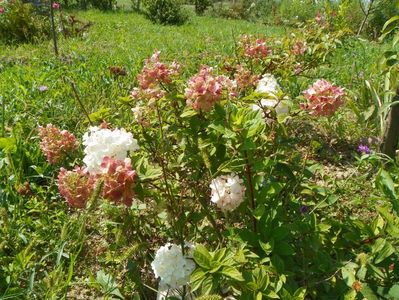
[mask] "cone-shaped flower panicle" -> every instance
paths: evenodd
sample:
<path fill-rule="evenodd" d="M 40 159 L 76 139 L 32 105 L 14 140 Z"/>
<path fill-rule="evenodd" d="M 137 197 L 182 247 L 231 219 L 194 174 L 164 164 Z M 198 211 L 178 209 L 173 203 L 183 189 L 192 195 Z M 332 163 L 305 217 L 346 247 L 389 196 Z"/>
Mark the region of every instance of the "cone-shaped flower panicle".
<path fill-rule="evenodd" d="M 191 273 L 193 272 L 196 266 L 193 260 L 182 254 L 182 250 L 180 244 L 179 246 L 174 244 L 167 243 L 167 244 L 159 248 L 156 253 L 155 258 L 151 265 L 156 278 L 160 278 L 162 284 L 167 286 L 170 288 L 177 288 L 181 287 L 185 285 L 189 282 Z"/>
<path fill-rule="evenodd" d="M 331 116 L 340 106 L 344 104 L 344 98 L 345 94 L 343 88 L 336 86 L 325 80 L 323 79 L 317 81 L 311 86 L 306 90 L 303 93 L 306 99 L 307 99 L 307 103 L 301 104 L 301 108 L 309 111 L 309 114 L 317 116 Z"/>
<path fill-rule="evenodd" d="M 307 44 L 301 41 L 296 41 L 294 45 L 291 51 L 292 51 L 293 54 L 298 56 L 303 55 L 304 55 L 307 49 Z"/>
<path fill-rule="evenodd" d="M 266 41 L 265 40 L 260 38 L 254 40 L 251 36 L 247 35 L 243 35 L 240 40 L 240 44 L 244 51 L 244 55 L 249 58 L 255 59 L 259 59 L 260 60 L 265 58 L 271 54 L 271 48 L 266 45 Z"/>
<path fill-rule="evenodd" d="M 248 69 L 244 68 L 242 65 L 238 65 L 236 69 L 236 73 L 234 75 L 234 79 L 237 85 L 237 87 L 243 90 L 249 87 L 252 87 L 256 85 L 259 79 L 257 75 L 252 74 L 252 72 Z"/>
<path fill-rule="evenodd" d="M 168 65 L 160 61 L 160 51 L 155 51 L 153 55 L 148 59 L 146 59 L 142 71 L 138 74 L 137 79 L 139 83 L 139 88 L 134 88 L 131 93 L 131 97 L 136 100 L 143 99 L 149 100 L 154 99 L 159 99 L 163 97 L 166 93 L 162 86 L 163 84 L 167 85 L 172 83 L 172 77 L 178 74 L 180 69 L 180 65 L 176 62 L 172 62 L 172 63 Z"/>
<path fill-rule="evenodd" d="M 40 146 L 41 150 L 43 151 L 47 158 L 47 160 L 50 164 L 54 164 L 59 162 L 72 152 L 77 149 L 79 144 L 74 135 L 66 130 L 62 130 L 48 123 L 46 127 L 39 126 L 38 130 L 39 132 L 39 138 L 41 139 Z"/>
<path fill-rule="evenodd" d="M 231 81 L 227 77 L 223 76 L 217 76 L 213 75 L 213 68 L 206 66 L 202 66 L 198 74 L 191 77 L 185 90 L 185 94 L 186 100 L 188 105 L 192 106 L 195 110 L 210 111 L 216 103 L 220 101 L 222 94 L 225 89 L 228 90 L 231 95 L 235 93 L 230 91 L 234 87 Z"/>
<path fill-rule="evenodd" d="M 94 127 L 90 127 L 88 132 L 83 137 L 83 144 L 86 148 L 84 150 L 85 156 L 83 160 L 89 172 L 93 174 L 101 172 L 101 167 L 104 157 L 108 157 L 123 160 L 127 157 L 129 151 L 135 151 L 139 149 L 136 138 L 134 140 L 132 133 L 128 132 L 124 129 L 116 129 L 112 130 L 107 128 Z"/>
<path fill-rule="evenodd" d="M 234 173 L 229 174 L 231 175 L 223 175 L 213 179 L 210 185 L 211 190 L 211 201 L 217 205 L 222 211 L 232 211 L 236 209 L 244 200 L 245 192 L 245 187 L 243 184 L 243 180 L 239 178 L 239 176 Z"/>
<path fill-rule="evenodd" d="M 115 159 L 108 157 L 104 157 L 103 161 L 101 165 L 102 173 L 102 177 L 104 181 L 103 192 L 103 197 L 117 204 L 124 203 L 127 207 L 131 207 L 134 194 L 134 189 L 136 173 L 132 168 L 130 159 L 128 158 L 123 160 Z"/>
<path fill-rule="evenodd" d="M 58 176 L 57 183 L 59 191 L 61 195 L 66 201 L 69 206 L 75 208 L 85 208 L 87 203 L 91 196 L 95 188 L 97 182 L 96 177 L 92 176 L 85 170 L 80 167 L 75 167 L 75 169 L 71 171 L 61 168 Z"/>
<path fill-rule="evenodd" d="M 171 77 L 178 74 L 180 67 L 178 63 L 174 62 L 167 66 L 165 63 L 160 62 L 160 51 L 155 51 L 153 55 L 148 59 L 146 59 L 142 71 L 138 74 L 137 79 L 138 79 L 140 88 L 145 89 L 149 88 L 155 84 L 160 83 L 170 84 L 172 80 Z"/>

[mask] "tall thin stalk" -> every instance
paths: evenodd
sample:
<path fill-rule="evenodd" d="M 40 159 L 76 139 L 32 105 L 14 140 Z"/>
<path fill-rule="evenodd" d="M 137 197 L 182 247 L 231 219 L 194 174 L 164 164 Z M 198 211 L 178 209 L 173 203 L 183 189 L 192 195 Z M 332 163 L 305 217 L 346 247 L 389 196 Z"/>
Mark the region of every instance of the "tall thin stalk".
<path fill-rule="evenodd" d="M 252 178 L 252 171 L 247 150 L 244 151 L 245 166 L 245 170 L 248 183 L 249 187 L 250 197 L 250 203 L 252 211 L 254 211 L 256 208 L 255 198 L 254 191 L 253 183 Z M 257 232 L 257 221 L 255 217 L 253 216 L 252 215 L 253 227 L 254 232 Z"/>
<path fill-rule="evenodd" d="M 93 123 L 88 112 L 85 107 L 80 97 L 75 84 L 71 79 L 64 77 L 63 76 L 63 80 L 66 84 L 68 82 L 70 85 L 74 95 L 75 100 L 78 102 L 82 109 L 85 115 L 91 126 L 93 126 Z"/>
<path fill-rule="evenodd" d="M 5 137 L 5 100 L 3 96 L 0 96 L 0 98 L 2 102 L 2 137 Z"/>
<path fill-rule="evenodd" d="M 58 57 L 59 53 L 58 48 L 57 36 L 55 26 L 54 14 L 54 10 L 53 6 L 54 2 L 51 0 L 50 3 L 50 11 L 51 29 L 52 33 L 53 45 L 54 51 L 56 56 Z"/>

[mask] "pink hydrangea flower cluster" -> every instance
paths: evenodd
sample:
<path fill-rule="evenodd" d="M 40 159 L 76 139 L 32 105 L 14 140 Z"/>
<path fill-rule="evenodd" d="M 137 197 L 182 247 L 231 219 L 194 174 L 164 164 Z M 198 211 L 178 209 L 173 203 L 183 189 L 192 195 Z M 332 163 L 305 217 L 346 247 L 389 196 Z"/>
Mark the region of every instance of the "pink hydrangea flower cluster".
<path fill-rule="evenodd" d="M 100 179 L 104 181 L 104 185 L 102 191 L 102 196 L 106 199 L 118 204 L 122 203 L 129 207 L 132 205 L 134 194 L 134 188 L 136 173 L 132 168 L 130 159 L 121 160 L 112 158 L 105 156 L 101 165 L 102 174 L 90 174 L 86 168 L 76 167 L 71 172 L 61 167 L 58 177 L 57 183 L 60 194 L 66 201 L 69 206 L 75 208 L 85 208 L 85 207 Z"/>
<path fill-rule="evenodd" d="M 127 207 L 131 207 L 134 194 L 134 188 L 136 173 L 132 168 L 130 159 L 120 160 L 108 157 L 104 157 L 103 161 L 101 165 L 103 172 L 102 176 L 104 180 L 103 197 L 117 204 L 124 203 Z"/>
<path fill-rule="evenodd" d="M 50 164 L 55 164 L 64 158 L 69 153 L 77 149 L 79 144 L 74 135 L 66 130 L 61 130 L 51 124 L 47 124 L 46 127 L 39 126 L 38 130 L 39 132 L 39 138 L 41 139 L 40 146 L 41 150 L 46 154 L 47 160 Z"/>
<path fill-rule="evenodd" d="M 188 86 L 185 90 L 185 94 L 186 100 L 188 105 L 192 106 L 195 110 L 210 111 L 215 104 L 220 101 L 224 89 L 230 89 L 230 94 L 234 95 L 233 84 L 227 77 L 223 76 L 217 76 L 213 75 L 213 71 L 211 67 L 206 66 L 202 66 L 198 74 L 193 76 L 189 81 Z"/>
<path fill-rule="evenodd" d="M 234 75 L 234 79 L 236 83 L 238 88 L 242 89 L 242 90 L 247 88 L 250 87 L 256 86 L 256 85 L 259 80 L 259 76 L 252 74 L 252 72 L 241 65 L 238 65 L 236 69 L 236 73 Z"/>
<path fill-rule="evenodd" d="M 55 2 L 52 4 L 52 8 L 55 10 L 56 10 L 60 9 L 61 5 L 59 3 Z"/>
<path fill-rule="evenodd" d="M 251 37 L 247 35 L 243 35 L 241 38 L 240 43 L 244 50 L 244 55 L 247 57 L 255 59 L 263 59 L 270 55 L 271 53 L 271 48 L 266 45 L 266 41 L 263 39 L 254 39 L 256 40 L 251 39 Z"/>
<path fill-rule="evenodd" d="M 325 80 L 323 79 L 317 81 L 311 86 L 306 90 L 303 93 L 308 102 L 305 104 L 301 104 L 301 108 L 307 110 L 311 115 L 322 116 L 331 116 L 344 102 L 344 98 L 345 94 L 343 88 L 336 86 Z"/>
<path fill-rule="evenodd" d="M 136 88 L 132 91 L 131 96 L 134 99 L 158 99 L 164 96 L 165 92 L 162 88 L 160 84 L 171 84 L 173 75 L 177 75 L 180 69 L 180 65 L 176 62 L 172 62 L 170 65 L 160 62 L 160 51 L 155 51 L 153 55 L 148 59 L 144 60 L 146 61 L 142 70 L 137 77 L 139 84 L 139 88 Z"/>
<path fill-rule="evenodd" d="M 0 14 L 3 14 L 5 12 L 5 8 L 4 7 L 0 7 Z"/>
<path fill-rule="evenodd" d="M 300 55 L 304 55 L 307 49 L 307 44 L 301 41 L 297 41 L 294 45 L 291 51 L 292 51 L 293 54 L 298 56 Z"/>
<path fill-rule="evenodd" d="M 95 176 L 91 176 L 86 170 L 79 167 L 75 167 L 73 171 L 69 171 L 63 168 L 60 169 L 58 176 L 57 183 L 59 191 L 61 195 L 66 201 L 69 206 L 73 208 L 85 208 L 95 188 L 97 181 Z"/>

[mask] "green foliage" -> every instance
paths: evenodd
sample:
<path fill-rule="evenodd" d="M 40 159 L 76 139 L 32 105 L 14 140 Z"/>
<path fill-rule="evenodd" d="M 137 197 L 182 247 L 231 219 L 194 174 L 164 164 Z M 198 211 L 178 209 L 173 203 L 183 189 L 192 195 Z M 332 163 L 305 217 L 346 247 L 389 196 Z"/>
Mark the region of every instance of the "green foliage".
<path fill-rule="evenodd" d="M 313 0 L 282 0 L 279 6 L 278 11 L 281 16 L 281 18 L 289 22 L 304 22 L 315 18 L 317 13 L 323 11 L 323 1 L 320 1 L 320 3 L 315 4 Z"/>
<path fill-rule="evenodd" d="M 179 25 L 183 24 L 188 21 L 189 17 L 187 13 L 182 7 L 181 3 L 177 0 L 145 0 L 143 3 L 145 9 L 146 15 L 152 22 L 157 23 L 163 25 Z"/>
<path fill-rule="evenodd" d="M 3 2 L 1 6 L 4 8 L 4 12 L 0 14 L 0 39 L 7 43 L 18 42 L 31 42 L 38 41 L 49 35 L 50 27 L 49 18 L 38 14 L 32 4 L 17 0 L 15 1 L 9 1 Z"/>
<path fill-rule="evenodd" d="M 115 0 L 89 0 L 88 2 L 91 7 L 101 10 L 105 11 L 107 10 L 111 10 L 116 7 L 117 1 Z"/>
<path fill-rule="evenodd" d="M 205 11 L 212 3 L 210 0 L 195 0 L 194 5 L 195 3 L 195 11 L 197 15 L 203 15 Z"/>

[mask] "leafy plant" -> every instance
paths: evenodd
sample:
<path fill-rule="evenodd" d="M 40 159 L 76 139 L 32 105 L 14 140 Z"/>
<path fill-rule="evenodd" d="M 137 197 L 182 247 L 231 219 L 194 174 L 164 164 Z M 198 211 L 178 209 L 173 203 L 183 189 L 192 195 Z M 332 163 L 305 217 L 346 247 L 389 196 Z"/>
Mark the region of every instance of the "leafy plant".
<path fill-rule="evenodd" d="M 147 0 L 142 3 L 145 9 L 146 15 L 152 22 L 164 25 L 179 25 L 184 24 L 188 20 L 188 16 L 186 12 L 182 8 L 181 3 L 177 0 Z"/>

